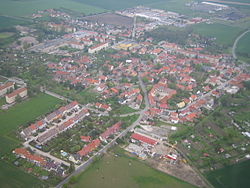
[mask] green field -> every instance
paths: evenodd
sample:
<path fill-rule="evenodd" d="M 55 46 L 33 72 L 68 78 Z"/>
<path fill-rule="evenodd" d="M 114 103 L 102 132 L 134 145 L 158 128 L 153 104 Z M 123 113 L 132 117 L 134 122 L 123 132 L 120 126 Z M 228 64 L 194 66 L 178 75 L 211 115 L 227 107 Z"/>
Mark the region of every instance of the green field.
<path fill-rule="evenodd" d="M 3 29 L 12 27 L 19 24 L 22 24 L 27 23 L 25 21 L 16 19 L 3 16 L 0 16 L 0 29 Z M 1 6 L 0 9 L 1 11 Z"/>
<path fill-rule="evenodd" d="M 145 5 L 145 6 L 152 3 L 163 2 L 165 1 L 166 3 L 166 0 L 90 0 L 74 0 L 74 1 L 83 3 L 97 7 L 99 7 L 110 10 L 114 10 L 123 9 L 140 5 Z"/>
<path fill-rule="evenodd" d="M 11 37 L 14 33 L 8 32 L 1 32 L 0 35 L 0 39 L 3 39 Z"/>
<path fill-rule="evenodd" d="M 208 180 L 213 184 L 215 188 L 244 188 L 249 187 L 250 181 L 250 160 L 247 161 L 220 169 L 215 171 L 209 172 L 207 175 Z"/>
<path fill-rule="evenodd" d="M 250 32 L 249 32 L 243 36 L 239 41 L 237 45 L 236 52 L 240 57 L 246 58 L 250 58 Z"/>
<path fill-rule="evenodd" d="M 51 8 L 63 8 L 68 9 L 86 14 L 99 13 L 105 11 L 104 9 L 99 8 L 88 5 L 74 1 L 75 0 L 1 0 L 0 13 L 0 15 L 21 16 L 27 16 L 38 11 L 39 10 L 43 10 Z"/>
<path fill-rule="evenodd" d="M 234 41 L 238 35 L 239 35 L 242 30 L 242 28 L 225 25 L 217 23 L 212 24 L 208 24 L 200 23 L 202 24 L 197 24 L 192 26 L 195 33 L 208 37 L 215 37 L 218 44 L 228 47 L 232 46 Z"/>
<path fill-rule="evenodd" d="M 110 154 L 107 154 L 101 159 L 96 162 L 77 178 L 76 183 L 71 187 L 78 188 L 119 188 L 180 188 L 190 188 L 194 186 L 173 177 L 165 174 L 154 169 L 149 167 L 141 162 L 133 158 L 128 157 L 123 155 L 116 157 Z"/>
<path fill-rule="evenodd" d="M 2 112 L 0 112 L 0 141 L 1 145 L 0 150 L 0 155 L 4 154 L 11 151 L 11 150 L 19 144 L 19 141 L 13 136 L 12 136 L 15 132 L 20 126 L 25 125 L 33 121 L 38 117 L 47 113 L 54 109 L 56 105 L 60 104 L 60 100 L 45 94 L 41 94 L 33 98 L 18 104 L 6 111 Z"/>
<path fill-rule="evenodd" d="M 149 6 L 153 8 L 162 9 L 167 11 L 171 11 L 186 15 L 193 16 L 199 15 L 203 13 L 195 11 L 193 11 L 189 6 L 188 8 L 185 4 L 193 1 L 189 0 L 164 0 L 166 1 L 162 1 L 149 4 Z"/>
<path fill-rule="evenodd" d="M 38 187 L 42 187 L 42 182 L 40 181 L 36 178 L 30 175 L 15 167 L 15 166 L 2 161 L 0 161 L 0 187 L 7 188 L 26 188 L 28 187 L 33 188 Z"/>

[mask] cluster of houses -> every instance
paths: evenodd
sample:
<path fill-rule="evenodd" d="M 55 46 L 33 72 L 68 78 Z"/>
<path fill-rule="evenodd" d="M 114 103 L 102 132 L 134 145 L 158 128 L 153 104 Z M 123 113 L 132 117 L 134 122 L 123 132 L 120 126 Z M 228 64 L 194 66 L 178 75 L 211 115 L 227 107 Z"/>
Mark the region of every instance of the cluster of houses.
<path fill-rule="evenodd" d="M 9 81 L 5 83 L 0 86 L 0 97 L 5 96 L 6 102 L 6 103 L 11 104 L 15 102 L 16 102 L 16 101 L 18 97 L 23 98 L 27 97 L 27 88 L 23 87 L 21 88 L 15 89 L 15 83 L 13 82 L 9 82 Z"/>
<path fill-rule="evenodd" d="M 108 138 L 110 138 L 110 136 L 115 134 L 116 133 L 120 130 L 120 126 L 122 125 L 122 122 L 118 122 L 113 125 L 105 130 L 104 132 L 100 134 L 99 138 L 96 139 L 91 141 L 91 143 L 90 141 L 90 137 L 86 137 L 84 136 L 80 138 L 84 140 L 84 142 L 90 142 L 89 144 L 86 144 L 81 150 L 77 152 L 76 159 L 80 160 L 81 159 L 86 156 L 88 156 L 88 154 L 94 150 L 99 146 L 101 145 L 101 141 L 106 143 L 108 142 Z"/>
<path fill-rule="evenodd" d="M 66 115 L 68 113 L 78 111 L 80 108 L 78 102 L 74 101 L 72 101 L 72 102 L 66 105 L 61 107 L 53 112 L 49 114 L 44 118 L 35 122 L 35 123 L 30 124 L 29 126 L 21 131 L 21 136 L 25 139 L 27 140 L 31 135 L 35 133 L 39 130 L 43 130 L 46 126 L 50 124 L 54 121 L 59 119 Z"/>
<path fill-rule="evenodd" d="M 123 92 L 119 95 L 119 101 L 117 101 L 121 104 L 126 104 L 130 107 L 137 110 L 139 109 L 143 100 L 143 98 L 140 92 L 140 89 L 138 88 L 134 88 L 127 90 Z"/>
<path fill-rule="evenodd" d="M 48 171 L 53 171 L 57 174 L 61 176 L 64 176 L 65 174 L 65 170 L 61 165 L 61 164 L 51 160 L 52 159 L 46 159 L 45 157 L 34 154 L 31 154 L 27 149 L 23 148 L 15 148 L 17 149 L 13 150 L 13 154 L 14 154 L 18 157 L 20 157 L 28 161 L 33 163 L 38 166 L 39 166 Z"/>
<path fill-rule="evenodd" d="M 139 109 L 143 99 L 137 84 L 133 79 L 137 77 L 140 71 L 140 76 L 147 80 L 148 84 L 153 86 L 148 93 L 149 102 L 151 109 L 145 114 L 149 116 L 159 115 L 171 123 L 192 121 L 200 116 L 202 107 L 212 109 L 213 105 L 213 98 L 217 98 L 224 92 L 214 89 L 236 76 L 235 75 L 240 73 L 240 69 L 236 67 L 228 55 L 211 55 L 202 53 L 203 47 L 188 48 L 184 49 L 175 44 L 164 41 L 160 42 L 159 45 L 153 45 L 149 37 L 146 41 L 139 43 L 138 47 L 128 50 L 120 50 L 115 54 L 108 54 L 103 56 L 107 59 L 103 64 L 101 69 L 106 71 L 105 76 L 101 70 L 98 74 L 87 71 L 89 67 L 93 66 L 93 57 L 89 56 L 83 56 L 76 59 L 72 58 L 64 58 L 58 63 L 48 63 L 48 68 L 53 72 L 55 80 L 59 82 L 68 82 L 73 86 L 80 85 L 86 87 L 95 87 L 96 92 L 100 93 L 100 99 L 106 100 L 111 97 L 116 97 L 118 102 L 123 105 L 127 105 L 134 109 Z M 141 53 L 143 51 L 147 54 L 155 55 L 155 61 L 158 65 L 150 61 L 146 63 L 139 58 L 128 58 L 131 53 Z M 197 71 L 206 72 L 208 76 L 203 83 L 198 83 L 194 76 Z M 110 111 L 112 107 L 103 103 L 97 103 L 94 105 L 98 108 Z M 240 85 L 235 82 L 241 82 L 243 79 L 236 77 L 228 84 L 233 86 Z M 175 104 L 169 105 L 169 101 L 175 96 Z M 186 97 L 180 96 L 176 98 L 182 91 L 187 93 Z M 112 83 L 112 88 L 107 83 L 107 82 Z M 71 62 L 77 63 L 72 66 Z M 208 95 L 204 99 L 203 95 Z M 112 63 L 109 58 L 113 59 Z M 126 83 L 123 82 L 126 78 Z"/>
<path fill-rule="evenodd" d="M 89 115 L 89 113 L 87 109 L 80 109 L 79 112 L 74 113 L 73 117 L 72 117 L 65 121 L 54 126 L 38 136 L 37 138 L 37 142 L 41 144 L 43 144 L 45 143 L 52 138 L 57 136 L 58 134 L 63 132 L 71 128 L 79 122 L 85 117 Z"/>

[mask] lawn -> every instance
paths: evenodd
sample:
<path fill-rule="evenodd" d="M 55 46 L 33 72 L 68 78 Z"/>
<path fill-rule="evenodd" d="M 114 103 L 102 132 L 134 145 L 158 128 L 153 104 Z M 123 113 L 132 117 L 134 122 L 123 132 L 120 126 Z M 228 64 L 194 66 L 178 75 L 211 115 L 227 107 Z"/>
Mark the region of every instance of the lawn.
<path fill-rule="evenodd" d="M 230 166 L 214 171 L 208 173 L 207 176 L 208 180 L 213 184 L 215 188 L 230 188 L 249 187 L 250 181 L 250 160 Z"/>
<path fill-rule="evenodd" d="M 28 187 L 33 188 L 38 187 L 42 187 L 42 182 L 37 179 L 34 177 L 26 173 L 12 165 L 5 162 L 0 161 L 0 187 L 7 188 L 26 188 Z"/>
<path fill-rule="evenodd" d="M 86 14 L 99 13 L 105 11 L 104 9 L 99 8 L 95 7 L 71 0 L 21 0 L 17 1 L 11 0 L 1 0 L 0 13 L 0 14 L 4 15 L 17 16 L 27 16 L 32 14 L 38 11 L 39 10 L 43 10 L 51 8 L 63 8 L 68 9 Z"/>
<path fill-rule="evenodd" d="M 223 45 L 226 47 L 228 47 L 232 46 L 235 39 L 241 32 L 242 30 L 242 28 L 235 27 L 221 24 L 217 23 L 212 24 L 208 24 L 200 23 L 202 24 L 197 24 L 192 26 L 194 32 L 203 36 L 210 37 L 215 37 L 218 44 Z"/>
<path fill-rule="evenodd" d="M 193 186 L 183 181 L 170 176 L 151 168 L 138 160 L 123 155 L 119 155 L 119 157 L 115 157 L 114 155 L 108 154 L 101 159 L 97 161 L 84 172 L 77 177 L 76 184 L 73 185 L 74 188 L 100 188 L 98 187 L 107 188 L 142 188 L 188 188 Z"/>
<path fill-rule="evenodd" d="M 137 110 L 135 110 L 126 105 L 119 105 L 119 107 L 113 110 L 112 113 L 115 114 L 126 114 L 130 113 L 137 112 Z"/>
<path fill-rule="evenodd" d="M 1 142 L 0 153 L 1 155 L 5 153 L 9 152 L 20 142 L 13 136 L 9 136 L 19 127 L 23 125 L 26 125 L 31 122 L 36 120 L 36 118 L 49 112 L 53 110 L 60 102 L 60 100 L 45 94 L 41 94 L 37 96 L 21 103 L 17 104 L 9 109 L 9 110 L 2 112 L 0 112 L 0 144 Z"/>

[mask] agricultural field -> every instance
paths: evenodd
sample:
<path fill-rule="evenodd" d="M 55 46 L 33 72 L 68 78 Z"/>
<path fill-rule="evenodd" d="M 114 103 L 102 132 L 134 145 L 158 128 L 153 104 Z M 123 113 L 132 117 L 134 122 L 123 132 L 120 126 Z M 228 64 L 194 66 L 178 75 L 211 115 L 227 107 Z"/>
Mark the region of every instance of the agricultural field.
<path fill-rule="evenodd" d="M 90 167 L 84 172 L 77 177 L 74 184 L 69 185 L 76 188 L 83 188 L 81 187 L 92 188 L 100 187 L 105 188 L 117 188 L 115 187 L 124 188 L 130 187 L 137 188 L 174 188 L 190 188 L 195 186 L 189 184 L 185 182 L 151 168 L 145 164 L 134 158 L 127 156 L 121 152 L 116 152 L 117 148 L 115 148 L 115 153 L 116 155 L 108 153 L 101 159 L 97 161 Z"/>
<path fill-rule="evenodd" d="M 226 47 L 230 47 L 232 46 L 234 41 L 238 35 L 242 32 L 242 28 L 231 26 L 221 24 L 217 23 L 211 24 L 207 24 L 201 23 L 203 24 L 197 24 L 193 26 L 192 27 L 195 33 L 199 34 L 206 37 L 214 37 L 216 38 L 216 42 L 220 45 L 222 45 Z"/>
<path fill-rule="evenodd" d="M 250 160 L 249 160 L 233 165 L 214 171 L 209 172 L 207 175 L 208 180 L 213 184 L 215 188 L 229 188 L 248 187 L 250 183 L 249 168 L 250 170 Z"/>
<path fill-rule="evenodd" d="M 16 25 L 21 24 L 25 24 L 26 22 L 27 21 L 17 19 L 11 18 L 4 16 L 0 16 L 0 30 L 3 29 L 10 28 Z M 1 10 L 1 6 L 0 8 Z"/>
<path fill-rule="evenodd" d="M 250 44 L 249 46 L 250 42 L 250 32 L 249 32 L 240 39 L 237 45 L 236 52 L 239 56 L 241 59 L 241 57 L 250 59 Z"/>
<path fill-rule="evenodd" d="M 3 39 L 11 37 L 14 33 L 8 32 L 1 32 L 0 35 L 0 40 Z"/>
<path fill-rule="evenodd" d="M 86 20 L 93 21 L 106 24 L 116 25 L 121 26 L 128 27 L 128 28 L 133 26 L 133 19 L 128 17 L 122 16 L 117 14 L 109 13 L 104 13 L 106 14 L 102 14 L 90 16 L 87 17 Z"/>
<path fill-rule="evenodd" d="M 129 0 L 123 1 L 125 0 L 107 0 L 103 1 L 97 0 L 90 0 L 92 1 L 86 0 L 74 0 L 74 1 L 83 3 L 97 7 L 99 7 L 110 10 L 116 10 L 128 8 L 136 6 L 141 5 L 147 6 L 149 4 L 158 2 L 162 2 L 163 0 Z"/>
<path fill-rule="evenodd" d="M 24 126 L 30 123 L 36 119 L 36 118 L 49 112 L 53 110 L 57 106 L 59 105 L 60 101 L 60 100 L 45 94 L 41 94 L 37 96 L 28 100 L 15 105 L 15 106 L 11 107 L 9 110 L 0 112 L 0 140 L 1 144 L 0 153 L 1 155 L 9 152 L 20 143 L 14 136 L 16 131 L 19 127 L 23 125 Z"/>
<path fill-rule="evenodd" d="M 195 11 L 191 10 L 191 8 L 186 6 L 185 4 L 191 2 L 190 0 L 167 0 L 163 1 L 155 2 L 148 5 L 153 8 L 162 9 L 166 11 L 171 11 L 190 16 L 196 16 L 202 14 L 202 13 Z"/>
<path fill-rule="evenodd" d="M 90 5 L 83 4 L 83 3 L 72 0 L 21 0 L 17 1 L 9 0 L 2 0 L 1 2 L 0 11 L 0 15 L 19 16 L 28 16 L 40 10 L 43 10 L 51 8 L 63 8 L 83 13 L 87 15 L 90 14 L 98 13 L 106 11 L 104 9 L 95 7 Z"/>
<path fill-rule="evenodd" d="M 16 167 L 1 160 L 0 163 L 0 187 L 10 188 L 17 188 L 38 187 L 42 187 L 42 182 L 41 182 L 36 178 L 31 175 L 24 172 Z"/>

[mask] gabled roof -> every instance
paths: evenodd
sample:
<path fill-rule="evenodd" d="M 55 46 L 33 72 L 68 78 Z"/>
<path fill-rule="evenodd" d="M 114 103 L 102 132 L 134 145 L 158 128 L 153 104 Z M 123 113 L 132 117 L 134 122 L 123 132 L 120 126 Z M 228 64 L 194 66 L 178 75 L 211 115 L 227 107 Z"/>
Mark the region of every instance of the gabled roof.
<path fill-rule="evenodd" d="M 133 133 L 131 136 L 131 138 L 142 142 L 150 145 L 156 145 L 157 143 L 157 141 L 145 136 L 141 135 L 137 133 Z"/>

